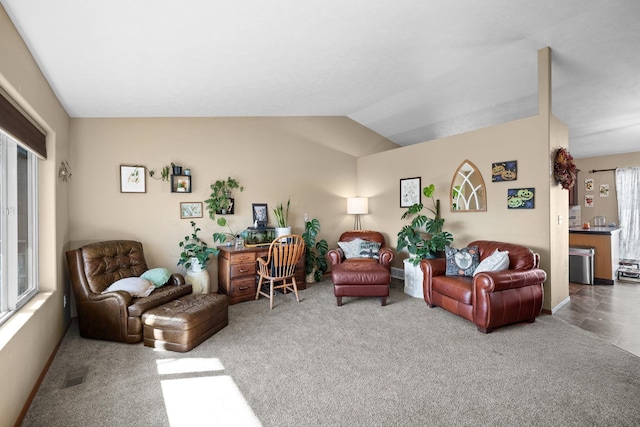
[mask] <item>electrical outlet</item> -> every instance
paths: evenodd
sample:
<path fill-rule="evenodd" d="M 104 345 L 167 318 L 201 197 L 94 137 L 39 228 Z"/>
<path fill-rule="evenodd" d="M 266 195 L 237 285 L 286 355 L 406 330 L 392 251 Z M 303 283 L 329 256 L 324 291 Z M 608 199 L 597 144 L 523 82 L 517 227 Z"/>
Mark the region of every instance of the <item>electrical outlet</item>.
<path fill-rule="evenodd" d="M 63 297 L 63 308 L 66 308 L 67 304 L 67 297 L 65 294 Z"/>
<path fill-rule="evenodd" d="M 562 224 L 563 223 L 563 219 L 562 215 L 558 215 L 558 224 Z"/>

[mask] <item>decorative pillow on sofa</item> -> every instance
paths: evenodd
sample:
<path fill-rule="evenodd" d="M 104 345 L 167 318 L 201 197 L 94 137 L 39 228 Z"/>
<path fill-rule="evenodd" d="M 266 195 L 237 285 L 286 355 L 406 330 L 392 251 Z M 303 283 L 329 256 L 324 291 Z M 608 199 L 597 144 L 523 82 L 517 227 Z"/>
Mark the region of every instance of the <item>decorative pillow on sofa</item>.
<path fill-rule="evenodd" d="M 506 270 L 509 266 L 509 260 L 508 251 L 502 251 L 496 250 L 493 254 L 481 261 L 475 270 L 473 274 L 474 276 L 481 272 Z"/>
<path fill-rule="evenodd" d="M 368 258 L 379 259 L 379 250 L 381 245 L 382 244 L 357 238 L 348 242 L 338 242 L 339 247 L 342 249 L 347 259 L 354 258 Z"/>
<path fill-rule="evenodd" d="M 445 249 L 446 259 L 446 276 L 472 276 L 479 263 L 479 254 L 478 247 L 474 246 L 458 249 L 452 248 L 447 246 Z"/>
<path fill-rule="evenodd" d="M 156 289 L 166 284 L 171 276 L 171 272 L 165 268 L 154 268 L 146 271 L 139 277 L 145 279 L 155 284 Z"/>
<path fill-rule="evenodd" d="M 138 277 L 130 277 L 121 279 L 115 282 L 102 292 L 104 294 L 109 292 L 120 291 L 120 290 L 128 292 L 135 297 L 145 297 L 150 295 L 150 294 L 155 288 L 154 284 L 148 280 Z"/>

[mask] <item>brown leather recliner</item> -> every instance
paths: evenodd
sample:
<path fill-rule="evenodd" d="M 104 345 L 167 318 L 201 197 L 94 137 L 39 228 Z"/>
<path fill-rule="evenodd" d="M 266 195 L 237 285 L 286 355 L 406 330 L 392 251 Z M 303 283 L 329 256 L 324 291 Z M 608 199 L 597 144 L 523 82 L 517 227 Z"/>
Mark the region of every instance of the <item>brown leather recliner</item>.
<path fill-rule="evenodd" d="M 487 333 L 500 326 L 526 321 L 532 323 L 541 312 L 543 300 L 543 284 L 546 279 L 546 271 L 539 269 L 539 255 L 524 246 L 493 241 L 479 240 L 470 243 L 466 246 L 478 246 L 480 261 L 494 253 L 496 249 L 509 252 L 509 266 L 507 270 L 478 273 L 475 277 L 445 275 L 446 269 L 446 258 L 424 259 L 420 263 L 424 276 L 423 286 L 425 302 L 431 307 L 439 306 L 476 324 L 481 332 Z"/>
<path fill-rule="evenodd" d="M 141 316 L 145 311 L 193 292 L 191 285 L 186 285 L 183 276 L 179 274 L 172 274 L 167 284 L 155 290 L 148 297 L 136 298 L 126 291 L 118 291 L 101 294 L 104 290 L 117 280 L 129 277 L 138 277 L 148 270 L 141 242 L 127 240 L 116 240 L 93 243 L 66 252 L 71 282 L 76 302 L 80 335 L 83 337 L 130 343 L 143 341 L 143 331 Z"/>
<path fill-rule="evenodd" d="M 343 250 L 339 248 L 330 250 L 327 255 L 332 265 L 331 274 L 338 306 L 342 306 L 342 297 L 380 297 L 382 306 L 386 305 L 386 300 L 389 295 L 390 273 L 390 266 L 394 253 L 391 249 L 385 246 L 385 237 L 377 231 L 358 230 L 345 232 L 339 237 L 339 242 L 350 242 L 358 238 L 366 241 L 380 243 L 380 248 L 376 257 L 369 258 L 363 257 L 354 257 L 347 259 Z"/>

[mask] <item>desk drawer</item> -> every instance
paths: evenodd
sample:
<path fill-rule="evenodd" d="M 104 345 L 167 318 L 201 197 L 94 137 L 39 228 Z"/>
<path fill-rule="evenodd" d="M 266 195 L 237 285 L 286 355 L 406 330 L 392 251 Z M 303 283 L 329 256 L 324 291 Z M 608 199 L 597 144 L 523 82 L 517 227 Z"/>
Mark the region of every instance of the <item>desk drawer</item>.
<path fill-rule="evenodd" d="M 255 277 L 256 273 L 256 262 L 251 262 L 253 263 L 233 264 L 230 267 L 231 273 L 231 277 L 234 278 L 244 276 L 251 276 Z"/>
<path fill-rule="evenodd" d="M 256 282 L 255 276 L 246 277 L 233 279 L 232 278 L 231 285 L 230 295 L 234 300 L 243 301 L 254 299 L 257 287 Z"/>
<path fill-rule="evenodd" d="M 251 263 L 255 262 L 256 258 L 256 253 L 254 252 L 245 252 L 241 253 L 232 253 L 230 256 L 230 263 L 232 264 Z"/>

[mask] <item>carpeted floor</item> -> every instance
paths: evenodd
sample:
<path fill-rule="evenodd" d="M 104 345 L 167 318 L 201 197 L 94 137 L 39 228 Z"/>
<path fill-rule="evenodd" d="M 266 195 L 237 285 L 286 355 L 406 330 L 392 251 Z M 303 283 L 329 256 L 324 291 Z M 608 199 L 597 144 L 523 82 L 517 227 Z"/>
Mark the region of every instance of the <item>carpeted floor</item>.
<path fill-rule="evenodd" d="M 76 325 L 72 325 L 24 421 L 23 426 L 194 426 L 201 425 L 224 426 L 483 426 L 635 426 L 640 424 L 640 358 L 552 316 L 542 315 L 535 323 L 508 326 L 487 335 L 478 332 L 472 323 L 402 293 L 402 281 L 394 281 L 388 306 L 382 308 L 378 299 L 346 298 L 342 307 L 336 306 L 330 281 L 322 281 L 301 292 L 301 302 L 296 304 L 294 296 L 278 294 L 272 312 L 266 299 L 230 306 L 230 325 L 187 354 L 156 351 L 140 344 L 130 345 L 79 338 Z M 68 373 L 83 367 L 89 368 L 83 384 L 63 388 Z"/>

